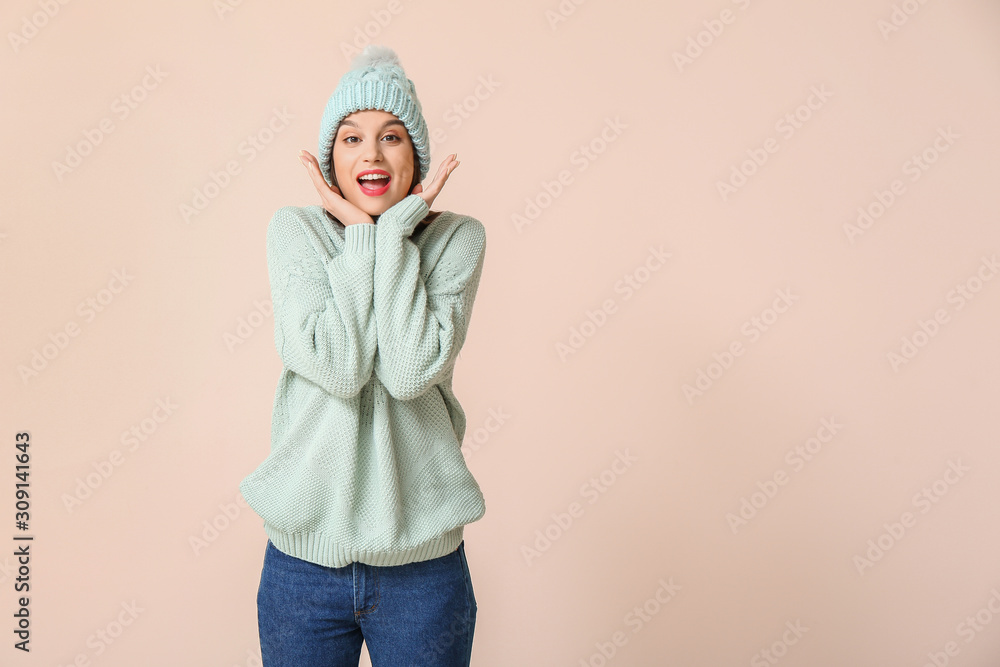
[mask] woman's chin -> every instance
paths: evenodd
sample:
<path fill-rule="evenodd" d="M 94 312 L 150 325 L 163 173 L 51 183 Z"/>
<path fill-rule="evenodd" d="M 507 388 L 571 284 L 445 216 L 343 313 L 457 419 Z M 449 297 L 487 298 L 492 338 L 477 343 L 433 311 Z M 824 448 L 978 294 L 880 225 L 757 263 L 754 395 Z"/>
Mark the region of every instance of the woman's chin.
<path fill-rule="evenodd" d="M 397 203 L 403 198 L 396 198 L 380 197 L 370 199 L 366 201 L 354 202 L 356 206 L 370 215 L 375 216 L 380 215 Z"/>

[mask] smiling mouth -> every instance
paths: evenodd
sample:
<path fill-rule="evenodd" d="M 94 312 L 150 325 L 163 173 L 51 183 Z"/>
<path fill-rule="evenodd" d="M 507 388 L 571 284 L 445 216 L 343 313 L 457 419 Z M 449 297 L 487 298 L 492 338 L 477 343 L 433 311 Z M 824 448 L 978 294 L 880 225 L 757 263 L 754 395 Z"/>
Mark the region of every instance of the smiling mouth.
<path fill-rule="evenodd" d="M 382 173 L 372 173 L 368 174 L 362 174 L 357 180 L 360 188 L 363 193 L 369 196 L 378 196 L 384 194 L 388 189 L 391 179 L 389 175 Z"/>

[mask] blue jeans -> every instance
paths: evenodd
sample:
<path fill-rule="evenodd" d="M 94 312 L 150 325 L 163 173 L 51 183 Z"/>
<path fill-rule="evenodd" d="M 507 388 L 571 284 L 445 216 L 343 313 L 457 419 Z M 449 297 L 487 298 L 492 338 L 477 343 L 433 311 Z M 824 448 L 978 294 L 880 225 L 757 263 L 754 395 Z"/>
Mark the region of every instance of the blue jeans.
<path fill-rule="evenodd" d="M 463 540 L 455 551 L 438 558 L 396 566 L 373 566 L 356 562 L 340 568 L 327 567 L 284 554 L 268 540 L 257 597 L 259 635 L 264 667 L 358 667 L 362 643 L 366 642 L 373 667 L 469 667 L 477 608 Z"/>

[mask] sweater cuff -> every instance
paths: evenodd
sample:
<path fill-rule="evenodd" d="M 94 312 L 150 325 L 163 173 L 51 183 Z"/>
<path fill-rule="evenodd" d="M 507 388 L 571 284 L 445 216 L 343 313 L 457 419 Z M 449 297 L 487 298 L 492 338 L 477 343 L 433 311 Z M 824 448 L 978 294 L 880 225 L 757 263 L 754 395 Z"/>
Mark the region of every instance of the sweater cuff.
<path fill-rule="evenodd" d="M 376 223 L 355 223 L 357 224 L 346 225 L 344 230 L 345 238 L 345 243 L 343 252 L 347 254 L 358 254 L 375 251 L 376 227 Z"/>
<path fill-rule="evenodd" d="M 377 226 L 386 223 L 398 230 L 405 236 L 411 235 L 417 224 L 426 217 L 429 212 L 429 208 L 423 198 L 416 194 L 410 194 L 392 206 L 379 216 Z"/>

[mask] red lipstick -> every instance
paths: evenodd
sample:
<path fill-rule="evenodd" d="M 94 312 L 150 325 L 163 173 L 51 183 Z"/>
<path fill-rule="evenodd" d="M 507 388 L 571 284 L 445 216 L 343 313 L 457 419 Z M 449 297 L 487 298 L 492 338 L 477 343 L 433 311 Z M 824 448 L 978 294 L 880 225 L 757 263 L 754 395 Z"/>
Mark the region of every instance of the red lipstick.
<path fill-rule="evenodd" d="M 366 195 L 374 197 L 383 195 L 388 191 L 391 180 L 391 175 L 386 171 L 379 169 L 367 169 L 358 174 L 357 180 L 360 190 Z M 379 187 L 371 187 L 365 184 L 381 181 L 377 180 L 361 180 L 361 177 L 370 174 L 385 176 L 385 184 Z"/>

